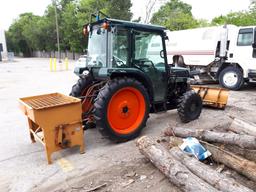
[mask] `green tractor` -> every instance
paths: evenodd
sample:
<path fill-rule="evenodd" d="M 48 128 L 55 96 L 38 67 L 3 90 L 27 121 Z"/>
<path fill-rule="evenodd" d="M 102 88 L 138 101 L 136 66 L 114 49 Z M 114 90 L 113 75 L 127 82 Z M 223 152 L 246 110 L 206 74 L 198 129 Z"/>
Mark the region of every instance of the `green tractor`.
<path fill-rule="evenodd" d="M 112 140 L 119 142 L 126 141 L 137 137 L 145 126 L 150 113 L 154 113 L 173 109 L 177 109 L 182 122 L 188 122 L 197 119 L 200 115 L 202 108 L 202 101 L 200 96 L 195 92 L 191 90 L 188 81 L 190 75 L 188 70 L 183 68 L 176 68 L 167 63 L 167 56 L 165 42 L 168 38 L 165 32 L 165 28 L 161 26 L 142 24 L 113 19 L 105 18 L 84 26 L 83 31 L 88 38 L 88 51 L 86 59 L 86 66 L 79 69 L 80 76 L 78 81 L 72 88 L 70 95 L 82 99 L 83 119 L 86 127 L 90 127 L 96 124 L 100 132 Z"/>

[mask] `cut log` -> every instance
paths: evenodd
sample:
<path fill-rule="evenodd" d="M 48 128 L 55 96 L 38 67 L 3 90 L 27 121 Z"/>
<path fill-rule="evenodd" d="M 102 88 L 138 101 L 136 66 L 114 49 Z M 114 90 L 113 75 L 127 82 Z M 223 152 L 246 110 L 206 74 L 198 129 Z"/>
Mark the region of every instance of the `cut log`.
<path fill-rule="evenodd" d="M 256 124 L 255 124 L 251 122 L 247 122 L 244 120 L 236 118 L 233 118 L 233 120 L 228 129 L 228 130 L 232 131 L 236 133 L 242 134 L 246 134 L 251 135 L 256 137 Z"/>
<path fill-rule="evenodd" d="M 201 140 L 207 141 L 210 142 L 220 143 L 227 144 L 236 145 L 242 148 L 251 149 L 256 149 L 256 137 L 248 135 L 242 135 L 234 133 L 227 133 L 217 132 L 199 129 L 194 129 L 175 127 L 177 128 L 169 128 L 166 132 L 165 130 L 165 135 L 170 136 L 176 136 L 185 138 L 188 137 L 195 137 Z"/>
<path fill-rule="evenodd" d="M 228 167 L 234 170 L 252 180 L 255 182 L 256 182 L 256 163 L 243 158 L 232 153 L 224 150 L 218 147 L 203 141 L 200 141 L 212 154 L 213 159 L 218 162 L 225 164 Z"/>
<path fill-rule="evenodd" d="M 248 160 L 256 162 L 256 150 L 254 150 L 244 149 L 234 145 L 229 145 L 217 143 L 212 143 L 215 145 L 226 151 L 228 151 L 245 158 L 245 159 L 249 159 Z"/>
<path fill-rule="evenodd" d="M 256 163 L 243 158 L 230 152 L 224 150 L 219 147 L 213 145 L 203 141 L 200 141 L 200 142 L 206 149 L 210 151 L 214 160 L 215 161 L 223 164 L 241 174 L 245 176 L 255 182 L 256 182 Z M 184 142 L 183 141 L 181 138 L 175 137 L 170 137 L 170 146 L 179 145 Z"/>
<path fill-rule="evenodd" d="M 152 139 L 146 136 L 144 136 L 137 140 L 136 144 L 138 147 L 141 153 L 147 157 L 157 168 L 169 178 L 169 180 L 183 191 L 218 191 L 218 190 L 195 175 L 190 171 L 181 163 L 173 157 L 165 147 L 160 144 L 159 144 Z"/>
<path fill-rule="evenodd" d="M 253 192 L 252 190 L 240 184 L 233 179 L 225 176 L 210 168 L 210 167 L 199 161 L 193 157 L 189 156 L 178 148 L 179 147 L 173 147 L 170 151 L 171 154 L 179 161 L 183 164 L 193 173 L 213 186 L 217 189 L 224 192 L 235 192 L 233 191 L 240 192 Z"/>

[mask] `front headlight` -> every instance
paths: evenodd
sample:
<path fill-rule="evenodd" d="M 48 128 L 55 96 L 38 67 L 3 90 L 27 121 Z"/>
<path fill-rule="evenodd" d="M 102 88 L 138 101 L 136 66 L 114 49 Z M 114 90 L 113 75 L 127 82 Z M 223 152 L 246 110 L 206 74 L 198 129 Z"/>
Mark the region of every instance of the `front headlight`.
<path fill-rule="evenodd" d="M 89 74 L 89 70 L 84 70 L 82 74 L 85 76 L 87 76 Z"/>

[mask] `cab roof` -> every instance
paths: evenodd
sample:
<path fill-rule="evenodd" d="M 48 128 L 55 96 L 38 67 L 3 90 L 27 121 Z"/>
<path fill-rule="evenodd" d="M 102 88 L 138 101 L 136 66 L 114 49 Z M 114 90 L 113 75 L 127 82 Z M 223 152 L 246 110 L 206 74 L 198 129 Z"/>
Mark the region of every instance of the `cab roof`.
<path fill-rule="evenodd" d="M 95 25 L 100 24 L 106 22 L 107 22 L 111 25 L 121 25 L 125 27 L 132 28 L 140 30 L 147 30 L 152 31 L 165 32 L 163 31 L 167 29 L 166 28 L 162 26 L 156 25 L 144 24 L 133 22 L 121 20 L 114 19 L 108 18 L 104 18 L 104 19 L 91 23 L 91 25 Z"/>

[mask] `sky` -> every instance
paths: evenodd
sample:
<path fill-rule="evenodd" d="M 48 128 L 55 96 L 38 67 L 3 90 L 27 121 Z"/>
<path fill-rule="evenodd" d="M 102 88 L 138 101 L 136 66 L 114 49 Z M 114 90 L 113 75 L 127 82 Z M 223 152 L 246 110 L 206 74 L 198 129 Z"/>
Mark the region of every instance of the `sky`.
<path fill-rule="evenodd" d="M 250 0 L 181 0 L 191 5 L 192 5 L 192 12 L 196 19 L 205 19 L 210 20 L 216 16 L 228 14 L 231 11 L 238 11 L 247 9 L 250 3 Z M 19 14 L 26 12 L 31 12 L 37 15 L 43 15 L 46 8 L 52 1 L 50 0 L 2 0 L 0 4 L 0 28 L 7 30 L 13 21 L 18 18 Z M 149 0 L 132 0 L 133 6 L 131 10 L 134 14 L 134 19 L 135 19 L 141 16 L 143 21 L 143 19 L 145 16 L 145 10 L 146 5 Z M 155 12 L 165 0 L 157 0 L 161 3 L 157 3 L 154 8 Z"/>

